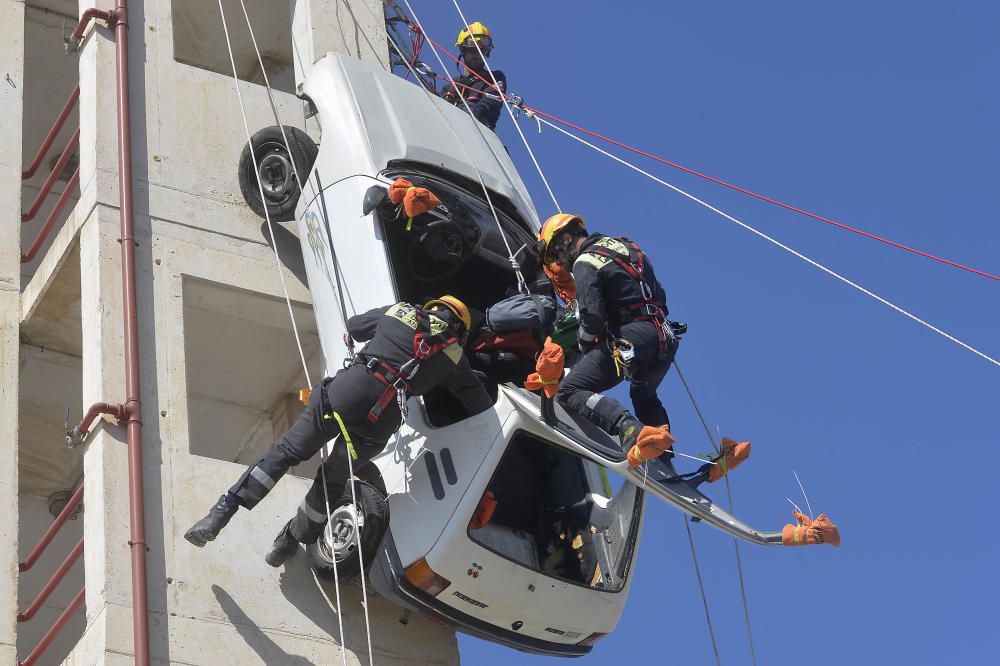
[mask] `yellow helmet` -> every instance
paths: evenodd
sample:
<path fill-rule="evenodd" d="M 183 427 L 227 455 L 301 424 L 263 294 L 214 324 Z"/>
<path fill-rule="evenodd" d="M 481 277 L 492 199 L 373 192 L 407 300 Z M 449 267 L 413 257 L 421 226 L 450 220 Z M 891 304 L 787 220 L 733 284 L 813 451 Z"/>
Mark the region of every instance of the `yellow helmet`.
<path fill-rule="evenodd" d="M 426 310 L 431 308 L 436 305 L 443 306 L 460 319 L 468 333 L 472 323 L 469 308 L 459 299 L 450 295 L 444 295 L 440 297 L 427 302 L 422 309 Z"/>
<path fill-rule="evenodd" d="M 478 21 L 470 24 L 467 28 L 461 30 L 456 41 L 456 46 L 461 47 L 474 48 L 473 39 L 478 42 L 483 51 L 487 54 L 493 47 L 491 32 L 485 25 Z"/>
<path fill-rule="evenodd" d="M 541 227 L 538 236 L 538 240 L 544 243 L 544 250 L 543 259 L 547 262 L 551 260 L 549 253 L 550 246 L 554 238 L 562 231 L 572 224 L 577 223 L 582 231 L 586 231 L 585 221 L 582 217 L 570 214 L 565 214 L 561 213 L 552 216 L 545 221 Z"/>

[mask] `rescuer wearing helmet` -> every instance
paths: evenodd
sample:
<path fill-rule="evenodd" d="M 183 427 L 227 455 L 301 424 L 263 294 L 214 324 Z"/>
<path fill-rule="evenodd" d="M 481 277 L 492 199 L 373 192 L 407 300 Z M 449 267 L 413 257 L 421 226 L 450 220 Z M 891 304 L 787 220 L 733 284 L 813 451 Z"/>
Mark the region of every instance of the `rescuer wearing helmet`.
<path fill-rule="evenodd" d="M 380 452 L 405 418 L 405 399 L 422 395 L 442 385 L 460 401 L 469 417 L 486 410 L 493 404 L 462 351 L 472 322 L 468 306 L 453 296 L 446 295 L 418 307 L 404 302 L 380 308 L 349 318 L 346 329 L 353 340 L 367 342 L 346 368 L 327 378 L 312 390 L 307 407 L 289 430 L 246 470 L 234 486 L 184 536 L 198 548 L 215 539 L 241 505 L 252 510 L 291 467 L 313 457 L 328 442 L 340 436 L 325 464 L 326 493 L 323 487 L 323 470 L 318 470 L 312 485 L 294 517 L 282 529 L 265 558 L 269 565 L 278 567 L 297 552 L 300 543 L 314 543 L 321 534 L 327 519 L 326 495 L 334 502 L 343 495 L 349 474 L 349 455 L 356 470 Z"/>
<path fill-rule="evenodd" d="M 572 272 L 576 285 L 577 310 L 579 314 L 578 345 L 583 354 L 561 385 L 556 398 L 564 406 L 583 415 L 609 433 L 618 435 L 626 453 L 632 449 L 643 425 L 658 427 L 669 426 L 668 416 L 657 394 L 657 389 L 671 364 L 678 345 L 677 337 L 667 319 L 666 293 L 656 278 L 651 262 L 636 244 L 625 238 L 612 238 L 599 233 L 587 234 L 584 220 L 576 215 L 559 214 L 547 219 L 539 233 L 539 249 L 546 264 L 555 263 Z M 628 378 L 635 417 L 620 402 L 601 394 L 624 380 Z"/>
<path fill-rule="evenodd" d="M 455 86 L 449 87 L 443 94 L 444 99 L 461 108 L 465 108 L 461 98 L 464 97 L 474 117 L 489 128 L 494 130 L 499 119 L 503 104 L 500 95 L 506 92 L 506 76 L 499 70 L 493 69 L 493 74 L 501 92 L 497 92 L 483 58 L 489 56 L 493 48 L 493 41 L 489 29 L 480 22 L 475 22 L 459 33 L 456 43 L 460 53 L 460 58 L 464 63 L 463 74 L 455 79 Z"/>

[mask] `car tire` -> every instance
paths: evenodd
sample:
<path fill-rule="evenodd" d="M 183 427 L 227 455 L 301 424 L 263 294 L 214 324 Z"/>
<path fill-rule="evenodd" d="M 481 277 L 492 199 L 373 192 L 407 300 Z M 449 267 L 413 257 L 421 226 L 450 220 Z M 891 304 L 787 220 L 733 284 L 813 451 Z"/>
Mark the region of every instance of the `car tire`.
<path fill-rule="evenodd" d="M 305 132 L 295 127 L 285 126 L 284 131 L 288 141 L 287 148 L 279 126 L 272 126 L 260 130 L 251 137 L 251 142 L 244 147 L 238 162 L 238 177 L 241 193 L 248 206 L 259 216 L 266 219 L 265 202 L 272 221 L 291 221 L 295 219 L 295 210 L 301 192 L 295 177 L 295 171 L 304 184 L 318 155 L 318 147 Z M 261 200 L 261 187 L 257 180 L 254 157 L 261 174 L 265 198 Z M 291 169 L 294 160 L 295 170 Z"/>
<path fill-rule="evenodd" d="M 350 511 L 352 501 L 350 485 L 346 488 L 340 499 L 331 505 L 330 510 L 334 528 L 340 536 L 337 546 L 331 548 L 332 532 L 329 525 L 316 543 L 307 545 L 308 562 L 319 578 L 329 581 L 335 581 L 335 571 L 340 583 L 352 583 L 360 576 L 362 559 L 367 573 L 377 553 L 389 524 L 388 504 L 385 497 L 371 485 L 355 480 L 354 487 L 357 502 L 354 515 Z M 362 516 L 360 535 L 360 556 L 354 532 L 357 528 L 353 515 Z M 369 582 L 367 588 L 370 594 L 374 591 Z"/>

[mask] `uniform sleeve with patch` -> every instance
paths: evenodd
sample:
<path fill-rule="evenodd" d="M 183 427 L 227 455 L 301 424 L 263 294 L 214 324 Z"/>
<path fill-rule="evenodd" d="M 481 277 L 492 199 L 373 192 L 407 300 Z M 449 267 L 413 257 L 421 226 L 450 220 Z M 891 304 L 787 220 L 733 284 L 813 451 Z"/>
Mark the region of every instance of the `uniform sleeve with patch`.
<path fill-rule="evenodd" d="M 353 340 L 360 342 L 365 342 L 370 340 L 374 337 L 377 326 L 380 319 L 388 309 L 387 307 L 380 307 L 352 317 L 347 321 L 347 329 L 348 333 Z"/>

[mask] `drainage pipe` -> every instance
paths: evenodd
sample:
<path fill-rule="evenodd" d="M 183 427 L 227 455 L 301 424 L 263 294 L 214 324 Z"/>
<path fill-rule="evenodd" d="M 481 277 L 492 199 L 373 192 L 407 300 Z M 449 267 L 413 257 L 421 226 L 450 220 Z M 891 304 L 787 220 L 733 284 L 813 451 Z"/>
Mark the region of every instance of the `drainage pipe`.
<path fill-rule="evenodd" d="M 148 666 L 150 662 L 149 648 L 147 583 L 142 452 L 142 425 L 140 379 L 140 362 L 137 317 L 135 238 L 134 221 L 129 82 L 128 17 L 127 0 L 116 0 L 115 8 L 111 13 L 110 21 L 115 33 L 116 55 L 116 109 L 117 113 L 119 196 L 123 300 L 126 387 L 125 412 L 127 433 L 129 494 L 133 621 L 133 637 L 135 665 Z"/>

